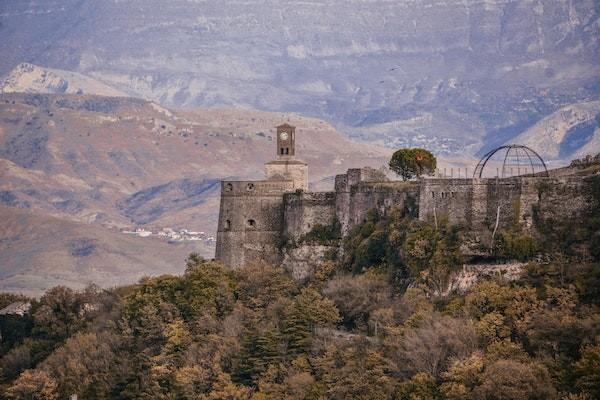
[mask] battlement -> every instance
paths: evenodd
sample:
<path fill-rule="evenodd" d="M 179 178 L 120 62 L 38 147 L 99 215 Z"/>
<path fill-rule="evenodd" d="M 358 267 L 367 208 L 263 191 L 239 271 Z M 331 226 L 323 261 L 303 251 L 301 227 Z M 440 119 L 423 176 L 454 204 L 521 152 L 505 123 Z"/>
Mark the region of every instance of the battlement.
<path fill-rule="evenodd" d="M 306 205 L 333 204 L 336 197 L 335 192 L 307 192 L 299 191 L 297 192 L 284 194 L 284 204 L 289 205 L 305 204 Z"/>
<path fill-rule="evenodd" d="M 335 176 L 335 183 L 334 188 L 335 192 L 345 192 L 350 190 L 355 185 L 362 182 L 389 182 L 389 179 L 381 171 L 368 167 L 364 167 L 362 168 L 358 168 L 348 169 L 345 174 L 340 174 Z"/>
<path fill-rule="evenodd" d="M 292 180 L 274 180 L 270 181 L 264 180 L 256 180 L 252 181 L 221 181 L 221 197 L 241 197 L 270 196 L 280 196 L 285 192 L 293 191 L 294 189 Z"/>

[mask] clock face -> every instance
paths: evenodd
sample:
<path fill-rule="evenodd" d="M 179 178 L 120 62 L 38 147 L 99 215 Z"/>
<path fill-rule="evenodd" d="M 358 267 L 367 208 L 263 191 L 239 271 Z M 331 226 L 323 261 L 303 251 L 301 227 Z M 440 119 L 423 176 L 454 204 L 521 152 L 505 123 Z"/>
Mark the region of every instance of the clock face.
<path fill-rule="evenodd" d="M 288 138 L 288 133 L 286 132 L 282 132 L 280 135 L 280 139 L 283 140 L 287 140 Z"/>

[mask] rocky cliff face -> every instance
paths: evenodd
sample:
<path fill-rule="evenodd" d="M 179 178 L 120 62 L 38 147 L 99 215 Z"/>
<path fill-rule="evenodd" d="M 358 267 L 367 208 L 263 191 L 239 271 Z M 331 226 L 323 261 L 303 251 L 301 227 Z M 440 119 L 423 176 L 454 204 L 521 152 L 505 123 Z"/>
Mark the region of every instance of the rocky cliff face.
<path fill-rule="evenodd" d="M 6 74 L 22 61 L 83 73 L 129 94 L 158 101 L 168 106 L 248 106 L 266 110 L 299 112 L 327 119 L 355 137 L 392 146 L 417 145 L 429 147 L 441 154 L 481 151 L 510 139 L 559 108 L 572 103 L 598 99 L 598 8 L 595 0 L 569 0 L 419 1 L 353 0 L 340 5 L 338 0 L 292 1 L 238 1 L 138 0 L 106 2 L 72 0 L 36 2 L 9 0 L 0 4 L 0 53 L 0 74 Z"/>

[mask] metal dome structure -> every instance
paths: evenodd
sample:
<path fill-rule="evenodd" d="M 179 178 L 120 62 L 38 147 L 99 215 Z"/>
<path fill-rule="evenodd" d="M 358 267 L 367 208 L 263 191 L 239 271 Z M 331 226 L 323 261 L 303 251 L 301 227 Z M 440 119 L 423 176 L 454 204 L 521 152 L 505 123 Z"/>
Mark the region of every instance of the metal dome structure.
<path fill-rule="evenodd" d="M 501 146 L 490 151 L 483 156 L 478 163 L 473 174 L 473 178 L 492 177 L 506 178 L 516 176 L 521 176 L 525 175 L 532 176 L 549 176 L 545 162 L 537 152 L 527 146 L 515 144 Z"/>

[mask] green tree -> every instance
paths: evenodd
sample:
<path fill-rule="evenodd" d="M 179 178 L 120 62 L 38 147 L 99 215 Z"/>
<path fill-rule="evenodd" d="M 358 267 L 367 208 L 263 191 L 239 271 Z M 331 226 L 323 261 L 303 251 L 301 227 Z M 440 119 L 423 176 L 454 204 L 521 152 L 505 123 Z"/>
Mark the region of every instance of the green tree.
<path fill-rule="evenodd" d="M 415 177 L 419 177 L 424 174 L 433 174 L 437 165 L 436 157 L 432 153 L 427 150 L 419 148 L 398 149 L 393 155 L 389 163 L 389 168 L 397 174 L 404 180 L 408 180 Z"/>

